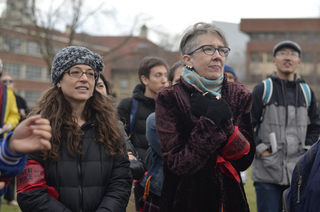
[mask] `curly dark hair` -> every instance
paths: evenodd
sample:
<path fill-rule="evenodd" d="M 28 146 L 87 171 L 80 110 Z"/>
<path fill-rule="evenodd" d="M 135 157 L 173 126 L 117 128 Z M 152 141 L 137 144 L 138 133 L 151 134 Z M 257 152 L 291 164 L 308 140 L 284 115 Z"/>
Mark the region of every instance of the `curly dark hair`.
<path fill-rule="evenodd" d="M 72 116 L 72 109 L 70 104 L 64 97 L 60 88 L 54 86 L 45 92 L 42 98 L 39 99 L 35 107 L 29 115 L 41 114 L 42 117 L 49 120 L 52 128 L 52 137 L 50 141 L 52 146 L 50 150 L 43 152 L 44 160 L 58 161 L 59 157 L 58 151 L 60 147 L 62 138 L 62 132 L 65 132 L 66 144 L 69 154 L 73 156 L 82 154 L 82 143 L 81 136 L 85 134 L 79 127 L 74 116 Z M 86 120 L 93 116 L 94 120 L 94 128 L 96 132 L 95 142 L 102 144 L 107 154 L 113 157 L 119 150 L 122 155 L 123 153 L 123 145 L 120 139 L 120 127 L 118 124 L 118 117 L 112 103 L 113 101 L 111 96 L 105 96 L 94 90 L 93 94 L 94 95 L 87 100 L 83 113 Z"/>

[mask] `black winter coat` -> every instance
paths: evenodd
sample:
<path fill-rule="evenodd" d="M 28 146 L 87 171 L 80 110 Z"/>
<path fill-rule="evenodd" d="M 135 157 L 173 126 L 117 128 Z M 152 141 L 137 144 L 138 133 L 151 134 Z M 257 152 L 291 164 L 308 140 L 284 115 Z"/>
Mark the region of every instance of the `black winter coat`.
<path fill-rule="evenodd" d="M 139 156 L 144 160 L 146 152 L 149 146 L 148 140 L 147 140 L 145 135 L 146 131 L 146 120 L 149 115 L 155 111 L 155 99 L 144 96 L 145 88 L 142 84 L 138 84 L 134 89 L 132 97 L 123 99 L 119 104 L 117 108 L 117 111 L 120 117 L 120 119 L 125 125 L 125 130 L 128 135 L 131 135 L 130 139 L 133 145 L 138 152 Z M 130 131 L 130 117 L 132 105 L 132 98 L 134 98 L 138 100 L 139 102 L 132 134 Z"/>
<path fill-rule="evenodd" d="M 18 202 L 22 211 L 30 211 L 35 212 L 39 211 L 52 212 L 62 211 L 66 212 L 73 211 L 73 212 L 80 211 L 87 212 L 102 211 L 125 212 L 131 191 L 132 179 L 129 167 L 130 163 L 128 159 L 126 147 L 122 156 L 119 152 L 114 156 L 108 156 L 102 146 L 93 140 L 95 133 L 93 121 L 87 121 L 81 128 L 85 134 L 82 139 L 83 143 L 82 154 L 75 157 L 69 155 L 63 139 L 59 152 L 59 159 L 57 162 L 43 161 L 40 151 L 28 155 L 28 162 L 24 171 L 17 177 L 18 193 Z M 52 186 L 58 194 L 58 200 L 47 193 L 52 193 Z M 44 168 L 44 179 L 39 177 Z M 46 185 L 42 185 L 44 180 Z M 123 136 L 122 141 L 125 142 Z"/>

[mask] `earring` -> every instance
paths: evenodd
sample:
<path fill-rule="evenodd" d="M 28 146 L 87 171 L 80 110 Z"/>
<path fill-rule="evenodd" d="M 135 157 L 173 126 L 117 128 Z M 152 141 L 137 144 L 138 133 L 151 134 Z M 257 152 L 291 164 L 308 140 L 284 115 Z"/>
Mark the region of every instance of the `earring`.
<path fill-rule="evenodd" d="M 190 69 L 191 71 L 192 67 L 193 66 L 186 65 L 188 69 Z"/>
<path fill-rule="evenodd" d="M 60 87 L 57 83 L 56 87 L 57 85 L 57 88 L 61 88 Z"/>

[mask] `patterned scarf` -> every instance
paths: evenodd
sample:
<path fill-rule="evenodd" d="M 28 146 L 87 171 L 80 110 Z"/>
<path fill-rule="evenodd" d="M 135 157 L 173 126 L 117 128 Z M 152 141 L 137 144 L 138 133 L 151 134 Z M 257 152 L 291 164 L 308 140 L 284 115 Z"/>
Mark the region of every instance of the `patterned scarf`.
<path fill-rule="evenodd" d="M 215 96 L 217 96 L 221 97 L 221 92 L 222 84 L 224 77 L 223 73 L 220 78 L 216 80 L 209 80 L 199 75 L 193 70 L 191 70 L 186 67 L 183 73 L 182 72 L 182 76 L 184 80 L 192 85 L 199 90 L 203 92 L 209 92 Z"/>

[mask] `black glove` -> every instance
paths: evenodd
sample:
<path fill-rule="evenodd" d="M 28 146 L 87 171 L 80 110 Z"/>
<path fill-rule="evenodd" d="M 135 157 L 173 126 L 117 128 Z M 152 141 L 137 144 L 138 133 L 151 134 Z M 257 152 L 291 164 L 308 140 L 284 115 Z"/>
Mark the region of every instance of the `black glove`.
<path fill-rule="evenodd" d="M 211 101 L 209 105 L 206 113 L 205 116 L 206 117 L 212 120 L 217 126 L 231 118 L 233 116 L 233 112 L 231 110 L 229 106 L 224 99 L 219 99 L 221 100 Z"/>
<path fill-rule="evenodd" d="M 191 107 L 191 111 L 193 115 L 194 115 L 198 118 L 200 118 L 200 116 L 204 116 L 206 113 L 211 100 L 216 100 L 212 94 L 208 93 L 204 96 L 200 93 L 193 93 L 190 100 Z"/>

